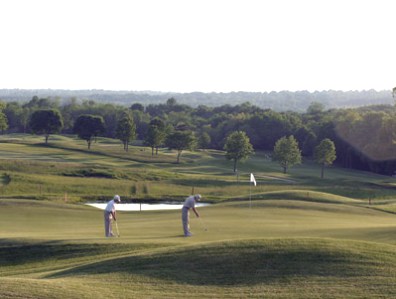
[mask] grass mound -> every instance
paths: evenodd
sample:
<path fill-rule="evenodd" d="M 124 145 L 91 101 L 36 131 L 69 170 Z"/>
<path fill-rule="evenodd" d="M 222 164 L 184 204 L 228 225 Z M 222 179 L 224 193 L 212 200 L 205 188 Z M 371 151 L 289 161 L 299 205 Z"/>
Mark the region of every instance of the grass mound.
<path fill-rule="evenodd" d="M 59 278 L 104 274 L 124 278 L 128 276 L 140 276 L 163 280 L 168 282 L 195 285 L 215 286 L 234 285 L 251 285 L 275 283 L 279 283 L 296 279 L 303 280 L 327 279 L 335 281 L 354 278 L 356 282 L 376 278 L 376 283 L 389 282 L 396 277 L 396 253 L 393 248 L 389 248 L 372 243 L 306 238 L 308 239 L 283 239 L 240 241 L 223 242 L 163 251 L 152 254 L 135 255 L 103 261 L 63 271 L 48 277 Z"/>
<path fill-rule="evenodd" d="M 189 297 L 196 298 L 204 296 L 215 298 L 335 298 L 388 298 L 396 296 L 396 287 L 394 283 L 396 276 L 396 252 L 393 246 L 369 242 L 343 241 L 336 239 L 308 238 L 287 238 L 285 239 L 264 239 L 225 241 L 193 245 L 143 248 L 133 248 L 132 244 L 120 246 L 118 256 L 110 255 L 116 251 L 109 246 L 100 246 L 94 250 L 94 246 L 79 245 L 73 248 L 68 245 L 62 253 L 62 245 L 54 251 L 50 244 L 44 250 L 51 250 L 52 270 L 48 267 L 38 267 L 25 260 L 13 261 L 14 267 L 24 267 L 24 272 L 11 272 L 0 278 L 2 286 L 0 293 L 1 298 L 94 298 L 182 298 Z M 112 288 L 108 288 L 110 280 Z"/>
<path fill-rule="evenodd" d="M 199 209 L 202 217 L 209 229 L 204 231 L 199 219 L 192 217 L 191 222 L 194 236 L 190 238 L 181 237 L 180 211 L 119 213 L 119 220 L 123 238 L 103 239 L 103 212 L 84 206 L 42 201 L 12 200 L 1 199 L 0 204 L 6 212 L 0 222 L 7 229 L 0 240 L 0 298 L 203 298 L 343 298 L 347 297 L 370 298 L 396 297 L 396 250 L 394 244 L 394 215 L 355 205 L 295 200 L 255 200 L 251 208 L 248 201 L 223 203 Z"/>
<path fill-rule="evenodd" d="M 263 194 L 259 194 L 251 198 L 266 199 L 283 199 L 281 200 L 288 199 L 299 200 L 316 202 L 331 203 L 356 203 L 360 201 L 348 197 L 340 196 L 329 193 L 324 192 L 320 192 L 309 190 L 288 190 L 286 191 L 279 191 L 267 192 Z"/>

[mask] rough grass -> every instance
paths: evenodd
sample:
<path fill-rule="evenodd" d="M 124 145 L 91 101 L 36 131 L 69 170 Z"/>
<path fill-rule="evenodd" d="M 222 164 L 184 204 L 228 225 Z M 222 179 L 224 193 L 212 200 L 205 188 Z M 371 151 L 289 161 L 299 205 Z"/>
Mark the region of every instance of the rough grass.
<path fill-rule="evenodd" d="M 258 152 L 248 160 L 238 164 L 238 173 L 232 173 L 232 162 L 225 160 L 223 152 L 210 150 L 191 152 L 185 151 L 180 164 L 175 163 L 176 153 L 163 149 L 159 151 L 159 155 L 151 157 L 151 149 L 139 146 L 131 146 L 129 152 L 124 152 L 119 141 L 100 137 L 89 151 L 84 142 L 72 136 L 51 136 L 49 145 L 44 145 L 40 136 L 14 134 L 0 136 L 1 147 L 0 158 L 0 196 L 58 200 L 66 198 L 70 201 L 102 200 L 117 193 L 127 200 L 161 200 L 166 199 L 183 200 L 186 194 L 197 192 L 204 194 L 207 200 L 217 202 L 229 199 L 239 199 L 248 197 L 249 193 L 253 193 L 252 199 L 269 198 L 278 191 L 298 192 L 319 192 L 366 201 L 370 198 L 375 202 L 379 200 L 396 198 L 395 179 L 363 172 L 353 171 L 333 167 L 326 169 L 324 181 L 320 179 L 320 167 L 308 160 L 301 165 L 291 168 L 287 174 L 283 174 L 278 164 L 270 160 L 266 154 Z M 249 185 L 249 176 L 252 171 L 255 175 L 258 185 L 251 189 Z M 10 179 L 4 181 L 5 176 Z"/>

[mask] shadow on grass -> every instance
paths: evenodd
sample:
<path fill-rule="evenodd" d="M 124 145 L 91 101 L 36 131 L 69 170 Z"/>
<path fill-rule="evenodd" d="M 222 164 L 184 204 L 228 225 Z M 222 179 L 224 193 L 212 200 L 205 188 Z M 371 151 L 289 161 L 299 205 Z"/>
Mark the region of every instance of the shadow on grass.
<path fill-rule="evenodd" d="M 143 163 L 148 163 L 146 162 L 152 163 L 154 162 L 160 164 L 164 163 L 168 163 L 175 164 L 175 159 L 170 159 L 168 160 L 161 156 L 161 157 L 154 156 L 148 155 L 143 157 L 139 157 L 135 155 L 128 155 L 128 152 L 115 153 L 110 151 L 101 150 L 97 148 L 93 145 L 91 149 L 86 148 L 82 148 L 72 147 L 60 144 L 49 143 L 47 144 L 35 144 L 32 146 L 40 147 L 44 148 L 47 147 L 65 150 L 72 152 L 81 153 L 87 155 L 93 156 L 114 158 L 123 160 L 136 162 Z"/>
<path fill-rule="evenodd" d="M 193 285 L 253 285 L 261 283 L 268 283 L 274 281 L 287 281 L 296 277 L 309 277 L 313 276 L 345 278 L 371 275 L 376 271 L 379 261 L 370 257 L 376 253 L 370 251 L 367 255 L 354 248 L 350 249 L 346 246 L 341 248 L 327 241 L 312 240 L 307 242 L 296 239 L 287 242 L 283 240 L 240 242 L 233 242 L 223 243 L 201 247 L 187 248 L 144 256 L 133 256 L 103 261 L 84 266 L 78 267 L 49 276 L 48 278 L 69 277 L 84 275 L 109 274 L 120 275 L 138 275 Z"/>
<path fill-rule="evenodd" d="M 0 239 L 0 267 L 4 266 L 23 265 L 27 266 L 31 263 L 49 263 L 56 261 L 87 257 L 91 258 L 95 256 L 103 257 L 104 255 L 121 253 L 126 252 L 135 252 L 149 248 L 157 247 L 160 245 L 134 244 L 123 244 L 117 243 L 117 245 L 111 244 L 99 244 L 95 243 L 89 244 L 68 244 L 58 241 L 53 241 L 41 243 L 37 243 L 37 241 L 33 241 L 9 239 Z"/>
<path fill-rule="evenodd" d="M 179 179 L 175 180 L 170 180 L 170 183 L 185 186 L 203 187 L 207 187 L 214 186 L 219 187 L 238 186 L 240 183 L 232 181 L 225 181 L 213 179 L 200 179 L 202 180 L 196 179 L 193 180 L 189 179 Z"/>

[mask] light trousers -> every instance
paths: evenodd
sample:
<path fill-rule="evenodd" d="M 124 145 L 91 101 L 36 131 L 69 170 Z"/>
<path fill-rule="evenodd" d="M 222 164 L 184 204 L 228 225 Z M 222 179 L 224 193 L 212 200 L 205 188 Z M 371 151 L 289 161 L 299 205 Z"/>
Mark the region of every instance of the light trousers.
<path fill-rule="evenodd" d="M 105 231 L 105 235 L 106 237 L 110 237 L 113 236 L 112 225 L 112 216 L 111 212 L 105 211 L 104 212 L 104 219 Z"/>
<path fill-rule="evenodd" d="M 189 208 L 183 207 L 182 210 L 182 220 L 184 235 L 186 236 L 191 235 L 190 231 L 189 220 Z"/>

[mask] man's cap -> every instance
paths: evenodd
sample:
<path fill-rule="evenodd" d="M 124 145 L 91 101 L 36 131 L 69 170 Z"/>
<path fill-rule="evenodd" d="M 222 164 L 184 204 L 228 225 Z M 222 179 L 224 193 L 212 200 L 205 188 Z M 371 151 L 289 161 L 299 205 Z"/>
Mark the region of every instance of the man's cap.
<path fill-rule="evenodd" d="M 121 202 L 120 196 L 119 195 L 115 195 L 113 199 L 113 200 L 117 202 Z"/>
<path fill-rule="evenodd" d="M 200 201 L 201 197 L 202 198 L 200 194 L 197 194 L 193 197 L 198 201 Z"/>

